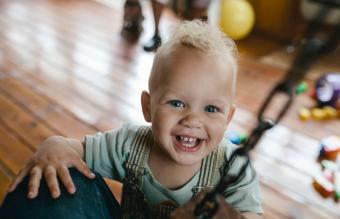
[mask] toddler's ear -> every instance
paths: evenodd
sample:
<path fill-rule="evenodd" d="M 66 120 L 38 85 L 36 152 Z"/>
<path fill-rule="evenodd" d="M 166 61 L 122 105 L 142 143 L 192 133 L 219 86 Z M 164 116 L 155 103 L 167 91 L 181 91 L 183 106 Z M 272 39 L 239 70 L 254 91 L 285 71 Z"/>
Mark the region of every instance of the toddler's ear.
<path fill-rule="evenodd" d="M 229 124 L 234 115 L 236 108 L 235 104 L 232 104 L 231 108 L 229 110 L 227 117 L 227 126 Z"/>
<path fill-rule="evenodd" d="M 147 91 L 143 91 L 141 95 L 141 101 L 142 109 L 144 117 L 144 118 L 146 121 L 147 122 L 151 122 L 151 111 L 150 106 L 151 108 L 150 103 L 150 95 Z"/>

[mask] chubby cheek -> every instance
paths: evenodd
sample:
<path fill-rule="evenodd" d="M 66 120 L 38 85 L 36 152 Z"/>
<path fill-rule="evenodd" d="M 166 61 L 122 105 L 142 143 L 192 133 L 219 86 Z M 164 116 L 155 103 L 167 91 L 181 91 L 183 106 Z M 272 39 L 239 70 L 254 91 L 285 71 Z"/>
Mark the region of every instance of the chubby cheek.
<path fill-rule="evenodd" d="M 170 135 L 171 134 L 171 130 L 175 123 L 175 120 L 172 115 L 166 112 L 166 110 L 158 110 L 153 116 L 152 126 L 154 127 L 155 134 L 160 137 L 163 138 Z"/>
<path fill-rule="evenodd" d="M 209 135 L 211 143 L 212 145 L 210 146 L 214 148 L 213 149 L 220 143 L 223 138 L 227 127 L 225 123 L 219 122 L 215 122 L 217 123 L 212 123 L 210 124 L 214 124 L 209 127 Z"/>

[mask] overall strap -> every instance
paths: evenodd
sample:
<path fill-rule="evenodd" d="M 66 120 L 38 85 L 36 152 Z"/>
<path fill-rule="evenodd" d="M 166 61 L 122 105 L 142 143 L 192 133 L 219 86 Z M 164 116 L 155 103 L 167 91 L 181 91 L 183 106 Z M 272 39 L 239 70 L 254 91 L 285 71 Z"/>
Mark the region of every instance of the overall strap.
<path fill-rule="evenodd" d="M 136 134 L 132 142 L 131 146 L 131 150 L 125 165 L 126 171 L 126 176 L 124 180 L 123 186 L 121 207 L 122 211 L 122 219 L 141 219 L 150 218 L 150 210 L 145 196 L 141 190 L 143 183 L 143 176 L 146 171 L 146 165 L 152 143 L 153 140 L 151 132 L 151 127 L 143 126 L 138 129 Z"/>
<path fill-rule="evenodd" d="M 136 180 L 140 183 L 142 183 L 141 179 L 142 177 L 145 173 L 146 165 L 148 158 L 152 142 L 153 141 L 151 132 L 151 128 L 147 126 L 143 126 L 138 129 L 138 130 L 136 135 L 132 143 L 131 147 L 131 151 L 126 164 L 127 176 L 128 177 L 134 178 Z"/>
<path fill-rule="evenodd" d="M 196 187 L 193 188 L 194 197 L 196 195 L 204 189 L 207 188 L 212 188 L 217 184 L 219 179 L 220 179 L 220 169 L 223 165 L 225 161 L 226 147 L 224 147 L 218 146 L 215 150 L 211 152 L 208 156 L 203 159 L 202 165 L 200 170 L 198 183 Z"/>

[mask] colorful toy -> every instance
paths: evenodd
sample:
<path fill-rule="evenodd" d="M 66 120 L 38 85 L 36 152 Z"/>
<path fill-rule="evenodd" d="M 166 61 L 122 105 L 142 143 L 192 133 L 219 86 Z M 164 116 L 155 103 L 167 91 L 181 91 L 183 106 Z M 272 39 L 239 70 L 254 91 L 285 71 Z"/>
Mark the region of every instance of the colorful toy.
<path fill-rule="evenodd" d="M 245 134 L 241 134 L 237 132 L 233 131 L 229 131 L 227 134 L 227 138 L 234 144 L 239 145 L 245 143 L 247 140 L 247 136 Z"/>
<path fill-rule="evenodd" d="M 311 117 L 316 120 L 335 119 L 338 117 L 340 118 L 340 72 L 338 73 L 334 73 L 328 74 L 319 78 L 316 83 L 314 88 L 311 93 L 311 97 L 316 100 L 317 107 L 309 109 L 304 108 L 300 109 L 299 114 L 300 119 L 304 121 L 310 120 Z M 306 89 L 307 83 L 302 82 L 297 88 L 296 91 L 297 94 L 304 92 Z"/>
<path fill-rule="evenodd" d="M 307 121 L 311 119 L 312 118 L 319 121 L 329 119 L 336 119 L 338 116 L 340 119 L 340 110 L 338 111 L 334 108 L 330 106 L 326 106 L 322 108 L 317 108 L 319 107 L 309 109 L 307 108 L 301 108 L 299 111 L 299 118 L 304 121 Z"/>
<path fill-rule="evenodd" d="M 317 101 L 319 106 L 331 106 L 335 108 L 340 108 L 340 72 L 336 73 L 333 73 L 323 76 L 317 80 L 315 92 Z"/>
<path fill-rule="evenodd" d="M 334 162 L 337 158 L 337 156 L 340 151 L 340 138 L 336 136 L 329 136 L 329 137 L 322 139 L 320 143 L 321 143 L 321 146 L 319 156 L 319 160 L 325 160 L 323 159 L 329 160 L 333 160 Z"/>
<path fill-rule="evenodd" d="M 299 112 L 299 118 L 304 121 L 310 120 L 312 116 L 312 114 L 310 110 L 306 108 L 301 108 Z"/>
<path fill-rule="evenodd" d="M 321 148 L 319 156 L 320 162 L 322 168 L 322 172 L 313 178 L 313 185 L 317 192 L 325 198 L 330 196 L 333 194 L 335 200 L 338 201 L 340 198 L 340 166 L 334 161 L 337 159 L 337 155 L 340 151 L 340 138 L 336 136 L 331 136 L 326 138 L 321 141 Z M 325 160 L 329 158 L 331 160 Z"/>
<path fill-rule="evenodd" d="M 326 118 L 326 113 L 320 108 L 313 108 L 311 111 L 312 117 L 316 120 L 322 120 Z"/>
<path fill-rule="evenodd" d="M 308 85 L 306 81 L 304 81 L 299 84 L 299 85 L 296 89 L 296 94 L 301 94 L 307 91 L 308 89 Z"/>
<path fill-rule="evenodd" d="M 322 159 L 320 163 L 322 168 L 322 172 L 315 177 L 313 179 L 313 185 L 317 192 L 324 197 L 328 197 L 332 195 L 333 193 L 334 200 L 337 201 L 340 199 L 340 166 L 336 162 L 329 160 L 325 160 L 326 157 L 328 152 L 325 149 L 324 145 L 327 144 L 334 146 L 333 144 L 337 145 L 339 138 L 338 140 L 336 136 L 331 136 L 323 140 L 322 144 L 322 151 L 320 151 L 319 160 L 320 158 L 320 154 Z"/>
<path fill-rule="evenodd" d="M 334 176 L 334 171 L 333 171 L 329 169 L 324 169 L 322 172 L 322 174 L 328 181 L 333 182 Z"/>
<path fill-rule="evenodd" d="M 314 187 L 318 192 L 320 194 L 324 197 L 326 198 L 332 195 L 334 191 L 334 189 L 333 184 L 322 175 L 317 175 L 319 176 L 314 177 L 313 181 L 313 185 Z"/>
<path fill-rule="evenodd" d="M 327 169 L 328 170 L 335 171 L 333 172 L 338 171 L 340 170 L 338 166 L 334 161 L 326 160 L 322 160 L 321 162 L 321 166 L 323 170 Z"/>
<path fill-rule="evenodd" d="M 325 114 L 326 119 L 332 119 L 337 118 L 338 114 L 338 111 L 334 108 L 330 106 L 326 106 L 322 108 Z"/>
<path fill-rule="evenodd" d="M 254 25 L 255 19 L 255 14 L 253 8 L 249 2 L 245 0 L 223 0 L 221 4 L 220 21 L 220 25 L 223 31 L 230 37 L 235 40 L 241 39 L 248 35 L 252 29 Z"/>

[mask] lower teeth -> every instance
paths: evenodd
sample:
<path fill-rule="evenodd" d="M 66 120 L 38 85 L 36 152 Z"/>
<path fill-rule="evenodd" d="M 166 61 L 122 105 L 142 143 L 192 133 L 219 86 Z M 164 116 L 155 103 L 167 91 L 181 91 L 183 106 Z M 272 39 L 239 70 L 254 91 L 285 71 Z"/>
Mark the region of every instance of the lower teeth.
<path fill-rule="evenodd" d="M 190 148 L 196 146 L 194 145 L 183 144 L 184 147 L 186 147 Z"/>

